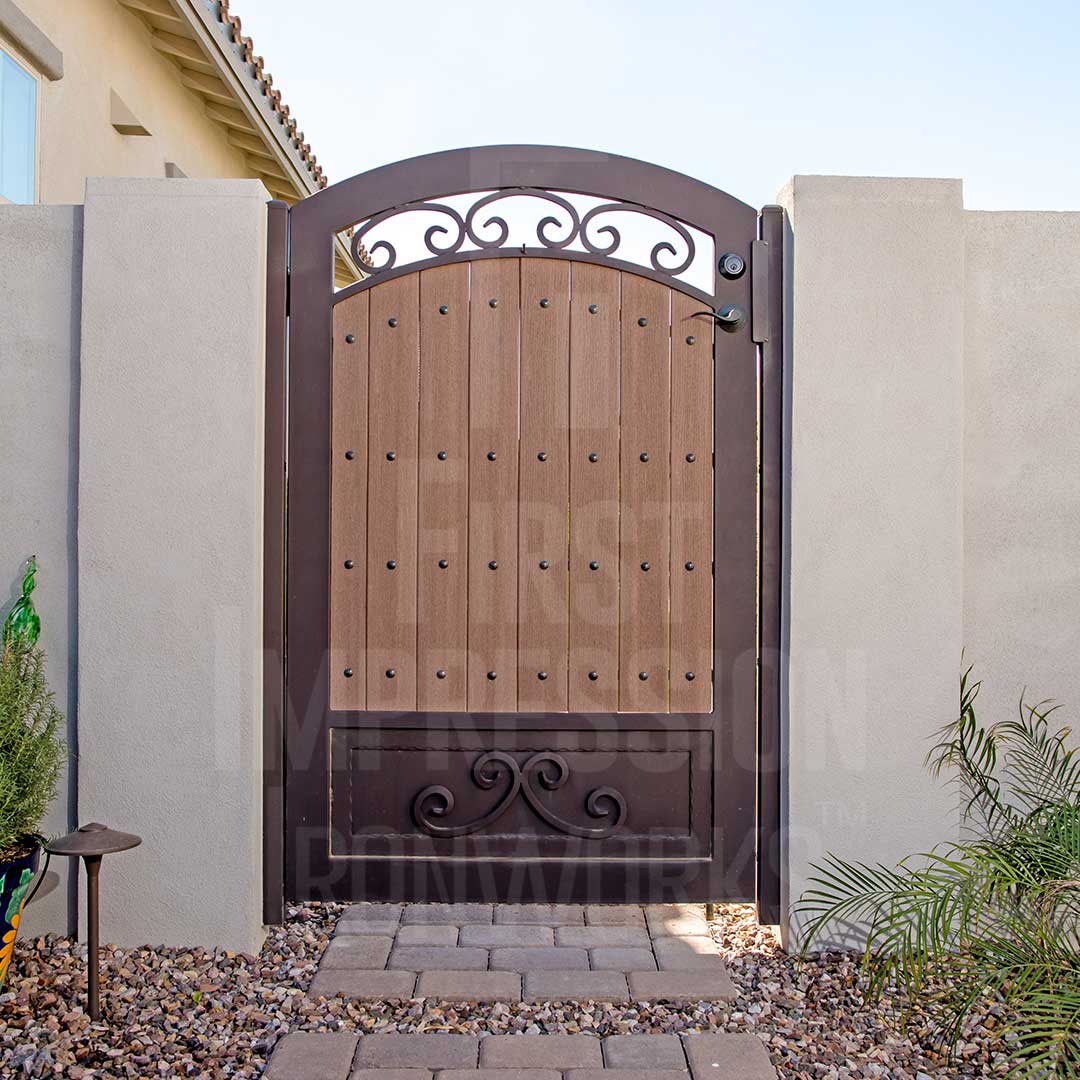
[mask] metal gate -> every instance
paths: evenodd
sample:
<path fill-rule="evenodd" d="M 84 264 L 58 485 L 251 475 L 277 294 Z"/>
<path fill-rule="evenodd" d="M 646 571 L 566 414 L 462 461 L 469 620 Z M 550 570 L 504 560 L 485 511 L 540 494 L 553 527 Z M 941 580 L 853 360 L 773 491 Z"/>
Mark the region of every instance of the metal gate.
<path fill-rule="evenodd" d="M 268 874 L 292 898 L 554 901 L 757 898 L 765 918 L 778 906 L 775 663 L 778 619 L 781 219 L 679 174 L 629 159 L 562 148 L 498 147 L 433 155 L 378 169 L 318 193 L 289 210 L 287 643 L 283 813 L 268 829 L 283 828 L 283 859 L 270 844 Z M 345 245 L 363 277 L 335 291 L 334 257 Z"/>

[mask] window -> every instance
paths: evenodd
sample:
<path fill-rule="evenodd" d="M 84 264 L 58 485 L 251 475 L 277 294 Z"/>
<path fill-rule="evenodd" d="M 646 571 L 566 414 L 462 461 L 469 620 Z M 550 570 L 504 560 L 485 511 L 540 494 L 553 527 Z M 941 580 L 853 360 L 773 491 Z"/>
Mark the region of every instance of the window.
<path fill-rule="evenodd" d="M 36 119 L 37 93 L 37 79 L 5 52 L 0 51 L 0 195 L 14 203 L 33 203 L 35 199 Z"/>

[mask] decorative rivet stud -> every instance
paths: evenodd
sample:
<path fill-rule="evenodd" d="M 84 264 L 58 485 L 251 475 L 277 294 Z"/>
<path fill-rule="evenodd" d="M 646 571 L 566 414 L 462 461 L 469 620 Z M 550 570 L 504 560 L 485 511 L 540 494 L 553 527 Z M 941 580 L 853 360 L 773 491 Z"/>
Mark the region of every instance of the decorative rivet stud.
<path fill-rule="evenodd" d="M 494 461 L 497 459 L 497 455 L 495 451 L 489 451 L 486 456 L 488 461 Z"/>
<path fill-rule="evenodd" d="M 488 671 L 487 674 L 487 679 L 490 681 L 494 681 L 497 677 L 497 673 L 494 671 Z"/>
<path fill-rule="evenodd" d="M 648 452 L 642 452 L 639 456 L 639 460 L 642 462 L 648 462 L 650 458 Z"/>
<path fill-rule="evenodd" d="M 448 313 L 449 309 L 448 305 L 444 304 L 439 306 L 438 311 L 440 315 L 445 315 Z"/>
<path fill-rule="evenodd" d="M 352 678 L 354 674 L 352 667 L 344 669 L 343 674 L 345 678 Z"/>
<path fill-rule="evenodd" d="M 548 457 L 547 453 L 543 451 L 540 451 L 537 456 L 538 460 L 542 462 L 546 461 Z"/>
<path fill-rule="evenodd" d="M 547 671 L 541 671 L 537 673 L 538 680 L 542 681 L 546 681 L 548 677 Z"/>
<path fill-rule="evenodd" d="M 388 451 L 386 454 L 386 460 L 391 462 L 396 460 L 396 453 L 393 451 Z"/>
<path fill-rule="evenodd" d="M 435 674 L 436 674 L 436 678 L 441 680 L 446 678 L 447 673 L 445 669 L 438 669 Z"/>
<path fill-rule="evenodd" d="M 489 570 L 497 570 L 498 564 L 496 560 L 492 560 L 487 563 Z"/>
<path fill-rule="evenodd" d="M 595 571 L 599 569 L 599 562 L 594 560 L 589 562 L 589 568 L 591 571 Z"/>
<path fill-rule="evenodd" d="M 685 570 L 689 571 L 693 571 L 696 565 L 691 561 L 687 561 L 685 565 Z"/>
<path fill-rule="evenodd" d="M 693 463 L 696 459 L 696 455 L 692 452 L 686 453 L 685 460 L 689 463 Z"/>
<path fill-rule="evenodd" d="M 640 564 L 641 570 L 647 572 L 651 569 L 651 565 L 649 562 L 645 561 Z"/>
<path fill-rule="evenodd" d="M 649 673 L 646 671 L 640 671 L 638 677 L 640 681 L 647 681 L 649 677 Z"/>
<path fill-rule="evenodd" d="M 448 560 L 444 559 L 440 559 L 438 562 L 438 567 L 441 569 L 446 569 L 448 566 Z"/>
<path fill-rule="evenodd" d="M 392 679 L 396 677 L 397 673 L 396 669 L 391 668 L 386 670 L 385 674 L 388 679 Z"/>
<path fill-rule="evenodd" d="M 493 308 L 497 308 L 498 304 L 498 300 L 493 298 L 493 299 L 489 300 L 489 307 Z"/>
<path fill-rule="evenodd" d="M 350 333 L 345 335 L 345 341 L 347 344 L 351 344 L 355 343 L 355 335 Z"/>
<path fill-rule="evenodd" d="M 588 460 L 592 463 L 596 463 L 599 457 L 598 453 L 594 452 L 590 452 L 588 455 Z"/>
<path fill-rule="evenodd" d="M 550 564 L 548 560 L 541 560 L 538 565 L 541 570 L 545 571 L 549 568 Z"/>
<path fill-rule="evenodd" d="M 550 299 L 546 298 L 542 298 L 539 302 L 539 307 L 547 309 L 550 305 Z"/>
<path fill-rule="evenodd" d="M 344 568 L 348 570 L 353 569 L 354 565 L 354 561 L 350 559 L 344 561 Z"/>
<path fill-rule="evenodd" d="M 351 450 L 347 450 L 344 455 L 347 460 L 353 460 L 355 457 L 355 451 Z"/>
<path fill-rule="evenodd" d="M 648 318 L 643 316 L 638 319 L 638 324 L 641 328 L 647 326 L 648 322 Z"/>
<path fill-rule="evenodd" d="M 599 677 L 598 671 L 591 671 L 587 674 L 590 681 L 597 681 Z"/>
<path fill-rule="evenodd" d="M 685 679 L 690 682 L 694 681 L 695 677 L 695 673 L 693 671 L 689 671 L 685 673 Z"/>
<path fill-rule="evenodd" d="M 447 459 L 447 452 L 443 450 L 437 451 L 437 456 L 438 460 L 443 461 Z"/>
<path fill-rule="evenodd" d="M 386 564 L 387 569 L 391 571 L 396 569 L 397 565 L 396 561 L 392 560 L 388 560 Z"/>
<path fill-rule="evenodd" d="M 594 304 L 589 304 L 587 309 L 589 314 L 596 314 L 598 311 L 598 305 Z"/>
<path fill-rule="evenodd" d="M 391 328 L 396 328 L 398 324 L 397 318 L 391 317 L 388 321 L 388 326 Z"/>
<path fill-rule="evenodd" d="M 690 346 L 694 345 L 696 340 L 694 335 L 688 335 L 686 338 L 686 344 Z"/>

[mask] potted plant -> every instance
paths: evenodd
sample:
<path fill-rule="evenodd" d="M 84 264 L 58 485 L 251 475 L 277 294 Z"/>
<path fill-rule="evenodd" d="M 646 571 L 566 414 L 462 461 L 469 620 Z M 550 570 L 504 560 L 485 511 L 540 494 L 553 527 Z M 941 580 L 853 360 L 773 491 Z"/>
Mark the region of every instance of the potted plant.
<path fill-rule="evenodd" d="M 7 973 L 22 912 L 30 885 L 38 871 L 44 841 L 38 832 L 42 818 L 55 795 L 58 778 L 65 756 L 65 745 L 61 737 L 63 719 L 48 688 L 44 672 L 44 653 L 36 645 L 41 624 L 31 600 L 37 563 L 31 558 L 22 582 L 21 595 L 5 619 L 0 654 L 0 987 Z"/>

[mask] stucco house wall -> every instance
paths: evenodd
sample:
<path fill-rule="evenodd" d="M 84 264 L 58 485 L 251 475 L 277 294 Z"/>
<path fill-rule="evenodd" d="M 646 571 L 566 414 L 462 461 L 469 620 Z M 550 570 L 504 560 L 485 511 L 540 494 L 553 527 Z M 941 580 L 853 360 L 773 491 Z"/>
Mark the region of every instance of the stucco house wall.
<path fill-rule="evenodd" d="M 40 80 L 39 202 L 50 203 L 81 203 L 87 176 L 165 177 L 165 161 L 175 162 L 188 177 L 250 177 L 243 153 L 229 144 L 224 130 L 206 115 L 203 101 L 180 83 L 176 66 L 151 46 L 149 29 L 134 13 L 112 0 L 18 0 L 18 6 L 63 53 L 63 78 Z M 111 93 L 114 89 L 151 135 L 121 135 L 111 124 Z"/>

